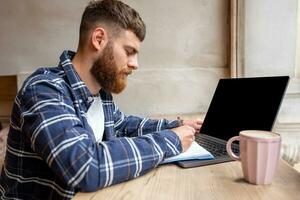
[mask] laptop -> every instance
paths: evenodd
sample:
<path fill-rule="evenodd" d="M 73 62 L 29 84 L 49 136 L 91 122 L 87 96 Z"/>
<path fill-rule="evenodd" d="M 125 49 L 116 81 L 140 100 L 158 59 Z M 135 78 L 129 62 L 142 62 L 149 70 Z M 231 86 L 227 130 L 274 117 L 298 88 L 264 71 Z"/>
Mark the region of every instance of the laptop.
<path fill-rule="evenodd" d="M 199 134 L 196 135 L 196 142 L 214 155 L 214 159 L 208 160 L 200 160 L 178 161 L 177 164 L 184 168 L 196 167 L 226 162 L 233 160 L 228 156 L 226 149 L 226 142 L 232 137 L 238 135 L 241 130 L 260 130 L 271 131 L 272 129 L 284 95 L 289 81 L 289 76 L 274 76 L 272 77 L 231 78 L 225 79 L 220 79 L 217 86 L 205 117 Z M 233 152 L 239 155 L 239 147 L 238 142 L 232 145 Z"/>

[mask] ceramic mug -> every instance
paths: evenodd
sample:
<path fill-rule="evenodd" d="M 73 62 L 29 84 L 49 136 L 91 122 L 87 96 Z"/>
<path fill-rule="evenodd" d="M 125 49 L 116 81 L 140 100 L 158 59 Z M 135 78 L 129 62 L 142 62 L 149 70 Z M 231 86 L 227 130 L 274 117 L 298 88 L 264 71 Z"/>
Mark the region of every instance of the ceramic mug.
<path fill-rule="evenodd" d="M 232 159 L 241 161 L 242 168 L 244 177 L 249 183 L 265 185 L 270 184 L 274 175 L 278 162 L 280 156 L 281 138 L 279 134 L 272 132 L 268 131 L 250 130 L 244 130 L 239 133 L 239 136 L 235 136 L 228 140 L 227 145 L 227 151 L 229 155 Z M 232 152 L 231 146 L 232 142 L 238 140 L 239 142 L 240 156 L 238 156 Z"/>

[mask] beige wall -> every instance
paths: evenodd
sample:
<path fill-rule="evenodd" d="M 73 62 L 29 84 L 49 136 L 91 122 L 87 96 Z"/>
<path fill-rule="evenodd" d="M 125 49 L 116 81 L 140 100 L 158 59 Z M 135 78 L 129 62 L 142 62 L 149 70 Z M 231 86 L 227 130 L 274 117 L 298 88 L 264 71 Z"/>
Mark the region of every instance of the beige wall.
<path fill-rule="evenodd" d="M 78 31 L 80 16 L 86 1 L 79 0 L 75 1 L 71 0 L 63 0 L 65 1 L 55 0 L 48 1 L 30 0 L 23 1 L 17 0 L 2 0 L 0 8 L 0 24 L 1 28 L 0 43 L 0 62 L 1 74 L 6 74 L 10 75 L 19 73 L 20 72 L 30 72 L 39 66 L 50 65 L 56 65 L 61 51 L 66 48 L 75 49 L 77 45 Z"/>
<path fill-rule="evenodd" d="M 163 0 L 126 0 L 127 3 L 137 9 L 140 13 L 147 25 L 147 34 L 146 39 L 142 45 L 140 57 L 140 69 L 130 77 L 128 89 L 122 94 L 116 97 L 117 102 L 124 111 L 131 114 L 147 115 L 154 114 L 170 114 L 206 111 L 218 78 L 229 75 L 227 64 L 228 60 L 227 55 L 229 33 L 228 20 L 228 0 Z M 53 0 L 49 1 L 29 0 L 24 1 L 16 0 L 2 0 L 0 8 L 0 24 L 1 28 L 0 41 L 0 74 L 5 75 L 18 74 L 19 82 L 30 73 L 39 66 L 52 66 L 57 64 L 59 56 L 63 49 L 76 50 L 80 18 L 87 1 L 77 0 Z"/>
<path fill-rule="evenodd" d="M 295 76 L 295 64 L 296 46 L 297 24 L 297 0 L 246 0 L 245 3 L 246 8 L 245 17 L 245 71 L 245 76 L 284 75 Z"/>

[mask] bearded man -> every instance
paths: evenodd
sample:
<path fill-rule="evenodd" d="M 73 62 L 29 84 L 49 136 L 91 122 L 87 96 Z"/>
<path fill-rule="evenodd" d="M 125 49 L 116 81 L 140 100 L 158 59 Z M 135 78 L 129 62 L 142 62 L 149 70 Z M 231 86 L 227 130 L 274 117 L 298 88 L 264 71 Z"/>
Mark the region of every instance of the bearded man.
<path fill-rule="evenodd" d="M 146 31 L 144 23 L 137 12 L 126 4 L 116 0 L 105 0 L 101 1 L 92 1 L 86 8 L 81 18 L 79 45 L 76 53 L 71 51 L 64 51 L 60 57 L 60 61 L 57 67 L 39 68 L 25 81 L 16 98 L 13 108 L 7 144 L 5 163 L 1 171 L 0 188 L 0 199 L 70 199 L 79 191 L 94 191 L 118 183 L 132 179 L 144 174 L 159 165 L 164 159 L 178 154 L 188 149 L 194 139 L 195 132 L 199 130 L 201 125 L 199 121 L 193 120 L 188 120 L 181 122 L 177 120 L 169 121 L 164 119 L 154 120 L 132 116 L 128 116 L 121 112 L 114 102 L 111 93 L 117 94 L 123 91 L 127 83 L 127 78 L 134 70 L 138 69 L 138 61 L 137 57 L 140 47 L 140 43 L 144 40 Z"/>

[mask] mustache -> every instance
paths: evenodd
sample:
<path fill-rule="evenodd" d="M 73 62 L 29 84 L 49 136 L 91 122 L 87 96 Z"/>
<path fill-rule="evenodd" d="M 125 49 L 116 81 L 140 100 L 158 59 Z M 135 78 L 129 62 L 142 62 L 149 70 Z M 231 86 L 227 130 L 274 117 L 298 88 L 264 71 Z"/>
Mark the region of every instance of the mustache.
<path fill-rule="evenodd" d="M 122 70 L 121 73 L 129 75 L 132 74 L 132 70 Z"/>

